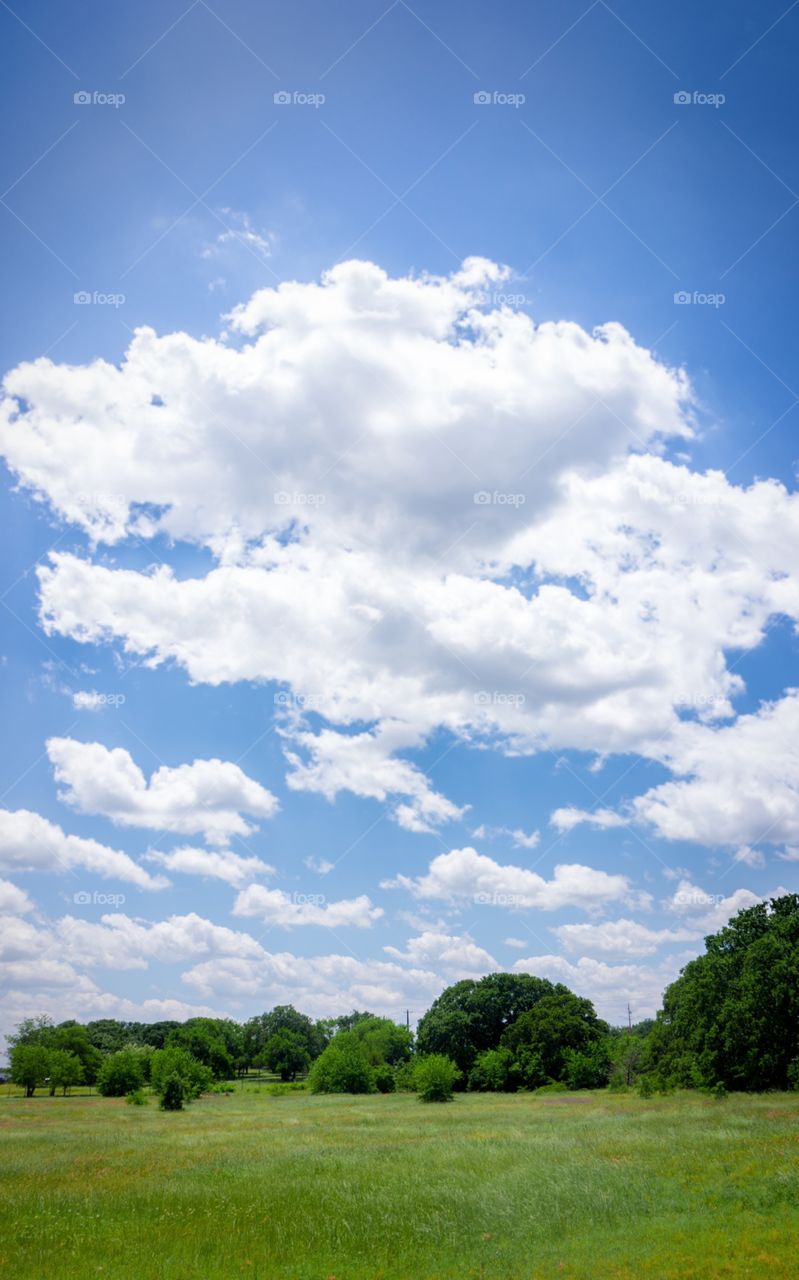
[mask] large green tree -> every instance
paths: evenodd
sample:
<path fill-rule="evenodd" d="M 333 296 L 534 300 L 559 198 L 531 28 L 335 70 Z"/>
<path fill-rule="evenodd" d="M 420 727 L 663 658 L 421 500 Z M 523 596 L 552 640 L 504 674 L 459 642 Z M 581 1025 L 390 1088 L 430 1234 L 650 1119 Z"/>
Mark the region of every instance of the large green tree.
<path fill-rule="evenodd" d="M 559 991 L 568 991 L 561 985 L 554 986 L 549 980 L 526 974 L 496 973 L 477 981 L 469 979 L 463 980 L 446 989 L 433 1004 L 418 1024 L 416 1044 L 419 1054 L 442 1054 L 452 1059 L 462 1072 L 469 1073 L 479 1052 L 499 1047 L 504 1031 L 522 1015 L 530 1010 L 543 998 Z"/>
<path fill-rule="evenodd" d="M 609 1031 L 607 1025 L 599 1020 L 590 1001 L 563 988 L 544 997 L 531 1009 L 520 1016 L 502 1035 L 502 1045 L 513 1053 L 522 1080 L 528 1087 L 535 1087 L 549 1080 L 562 1081 L 567 1075 L 567 1065 L 583 1068 L 585 1063 L 576 1063 L 570 1055 L 577 1053 L 583 1055 Z"/>
<path fill-rule="evenodd" d="M 719 1083 L 736 1090 L 787 1089 L 796 1079 L 799 1060 L 799 894 L 789 894 L 741 911 L 722 929 L 705 939 L 706 953 L 687 964 L 679 978 L 665 991 L 663 1006 L 647 1043 L 648 1067 L 667 1081 L 679 1085 L 707 1086 Z"/>

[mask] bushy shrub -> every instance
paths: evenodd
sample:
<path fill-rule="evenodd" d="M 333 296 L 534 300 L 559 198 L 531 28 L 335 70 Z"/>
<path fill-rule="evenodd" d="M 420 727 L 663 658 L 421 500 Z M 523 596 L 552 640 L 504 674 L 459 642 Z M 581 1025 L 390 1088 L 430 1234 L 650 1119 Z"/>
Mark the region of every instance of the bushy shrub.
<path fill-rule="evenodd" d="M 478 1055 L 468 1078 L 468 1089 L 472 1091 L 487 1091 L 498 1092 L 516 1090 L 520 1081 L 513 1054 L 506 1048 L 501 1047 L 496 1049 L 484 1051 Z"/>
<path fill-rule="evenodd" d="M 453 1089 L 461 1074 L 455 1063 L 449 1058 L 440 1054 L 431 1054 L 417 1060 L 414 1069 L 414 1081 L 420 1100 L 426 1102 L 446 1102 L 452 1099 Z"/>
<path fill-rule="evenodd" d="M 186 1093 L 186 1087 L 183 1078 L 176 1073 L 169 1076 L 164 1082 L 160 1105 L 163 1110 L 175 1111 L 183 1109 Z"/>
<path fill-rule="evenodd" d="M 395 1090 L 403 1092 L 415 1092 L 416 1088 L 414 1077 L 414 1073 L 415 1065 L 413 1061 L 406 1061 L 394 1068 L 394 1074 Z"/>
<path fill-rule="evenodd" d="M 358 1094 L 375 1092 L 374 1068 L 369 1065 L 360 1043 L 353 1032 L 339 1032 L 333 1039 L 314 1063 L 308 1077 L 308 1082 L 313 1093 L 349 1093 Z"/>
<path fill-rule="evenodd" d="M 536 1088 L 533 1092 L 537 1095 L 541 1095 L 560 1094 L 568 1092 L 568 1086 L 562 1081 L 550 1081 Z"/>
<path fill-rule="evenodd" d="M 378 1092 L 385 1094 L 394 1092 L 396 1088 L 395 1073 L 393 1068 L 388 1063 L 383 1063 L 373 1069 L 373 1075 L 375 1086 Z"/>
<path fill-rule="evenodd" d="M 569 1089 L 574 1090 L 602 1088 L 607 1084 L 611 1066 L 607 1043 L 600 1039 L 584 1050 L 567 1049 L 564 1054 L 564 1073 L 563 1078 Z"/>
<path fill-rule="evenodd" d="M 201 1063 L 186 1050 L 177 1046 L 168 1046 L 153 1053 L 151 1063 L 151 1082 L 156 1092 L 164 1097 L 167 1082 L 175 1075 L 182 1083 L 184 1099 L 190 1100 L 209 1090 L 213 1084 L 213 1074 L 211 1069 Z"/>
<path fill-rule="evenodd" d="M 128 1105 L 139 1106 L 143 1106 L 147 1105 L 147 1098 L 142 1088 L 130 1091 L 126 1095 L 126 1101 Z"/>
<path fill-rule="evenodd" d="M 142 1087 L 144 1080 L 144 1074 L 141 1057 L 135 1050 L 128 1048 L 114 1053 L 107 1057 L 99 1071 L 97 1081 L 98 1091 L 104 1096 L 114 1096 L 121 1097 Z"/>
<path fill-rule="evenodd" d="M 638 1093 L 641 1098 L 649 1098 L 653 1096 L 655 1092 L 655 1085 L 649 1076 L 642 1076 L 639 1081 L 638 1086 Z"/>

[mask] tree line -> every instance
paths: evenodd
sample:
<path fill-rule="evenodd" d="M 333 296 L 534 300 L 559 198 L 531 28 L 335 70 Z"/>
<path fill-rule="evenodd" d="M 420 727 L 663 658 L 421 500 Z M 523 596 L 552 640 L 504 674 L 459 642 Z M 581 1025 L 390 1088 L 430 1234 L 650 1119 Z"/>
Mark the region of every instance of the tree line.
<path fill-rule="evenodd" d="M 447 1100 L 455 1089 L 498 1092 L 639 1087 L 643 1093 L 689 1087 L 715 1091 L 799 1088 L 799 895 L 791 894 L 744 910 L 706 941 L 705 953 L 689 963 L 666 991 L 658 1017 L 627 1029 L 613 1028 L 597 1017 L 593 1004 L 560 984 L 528 974 L 498 973 L 448 986 L 421 1019 L 416 1032 L 364 1010 L 316 1021 L 287 1004 L 244 1021 L 199 1017 L 182 1022 L 136 1023 L 112 1019 L 54 1024 L 47 1018 L 26 1019 L 9 1039 L 12 1078 L 31 1098 L 38 1087 L 65 1093 L 77 1084 L 95 1085 L 100 1093 L 141 1102 L 145 1085 L 153 1089 L 167 1108 L 178 1108 L 201 1093 L 232 1087 L 225 1083 L 258 1067 L 277 1075 L 286 1088 L 301 1086 L 317 1093 L 363 1093 L 413 1090 L 425 1101 Z"/>

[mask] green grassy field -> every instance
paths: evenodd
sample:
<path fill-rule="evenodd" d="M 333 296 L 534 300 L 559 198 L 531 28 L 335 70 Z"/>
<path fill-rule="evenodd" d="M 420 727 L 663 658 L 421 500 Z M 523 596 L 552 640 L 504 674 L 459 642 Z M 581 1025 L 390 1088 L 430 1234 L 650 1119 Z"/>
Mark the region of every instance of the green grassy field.
<path fill-rule="evenodd" d="M 609 1095 L 465 1095 L 448 1106 L 422 1105 L 411 1095 L 324 1098 L 301 1094 L 278 1098 L 250 1086 L 232 1095 L 204 1098 L 180 1114 L 95 1097 L 0 1099 L 0 1275 L 51 1280 L 95 1276 L 132 1280 L 249 1277 L 253 1280 L 470 1280 L 644 1278 L 797 1277 L 799 1270 L 799 1095 L 736 1096 L 720 1102 L 691 1095 L 650 1099 Z"/>

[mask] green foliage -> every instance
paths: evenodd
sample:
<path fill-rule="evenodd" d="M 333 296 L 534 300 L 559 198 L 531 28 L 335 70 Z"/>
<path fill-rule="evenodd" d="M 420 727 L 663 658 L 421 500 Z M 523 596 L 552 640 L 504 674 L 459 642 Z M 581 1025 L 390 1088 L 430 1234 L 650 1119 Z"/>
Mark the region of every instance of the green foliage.
<path fill-rule="evenodd" d="M 655 1092 L 655 1087 L 652 1080 L 649 1076 L 643 1075 L 638 1082 L 638 1093 L 641 1098 L 649 1098 L 653 1096 Z"/>
<path fill-rule="evenodd" d="M 81 1069 L 81 1079 L 69 1081 L 69 1084 L 78 1083 L 94 1084 L 103 1063 L 103 1055 L 91 1042 L 86 1028 L 76 1023 L 63 1023 L 53 1030 L 50 1042 L 54 1050 L 69 1053 L 78 1059 Z"/>
<path fill-rule="evenodd" d="M 456 983 L 441 994 L 421 1020 L 417 1030 L 416 1050 L 422 1054 L 443 1054 L 451 1058 L 462 1072 L 469 1073 L 479 1052 L 498 1047 L 504 1031 L 524 1013 L 529 1011 L 544 997 L 567 989 L 541 978 L 526 974 L 497 973 L 476 981 L 469 979 Z"/>
<path fill-rule="evenodd" d="M 645 1039 L 633 1031 L 624 1030 L 611 1035 L 606 1042 L 610 1061 L 610 1070 L 609 1081 L 612 1088 L 633 1085 L 640 1074 L 647 1055 L 647 1045 Z"/>
<path fill-rule="evenodd" d="M 558 1081 L 550 1081 L 545 1084 L 538 1087 L 534 1090 L 535 1096 L 555 1094 L 562 1094 L 568 1092 L 568 1088 L 565 1083 Z"/>
<path fill-rule="evenodd" d="M 176 1073 L 168 1076 L 164 1082 L 160 1102 L 161 1109 L 168 1111 L 175 1111 L 182 1110 L 187 1096 L 187 1090 L 184 1078 Z"/>
<path fill-rule="evenodd" d="M 451 1102 L 455 1085 L 461 1076 L 460 1070 L 452 1060 L 442 1054 L 432 1054 L 417 1059 L 414 1070 L 414 1080 L 419 1099 L 425 1102 Z"/>
<path fill-rule="evenodd" d="M 301 1040 L 310 1060 L 315 1059 L 321 1052 L 328 1040 L 323 1024 L 316 1024 L 306 1015 L 299 1012 L 292 1005 L 277 1006 L 270 1011 L 249 1019 L 242 1029 L 242 1058 L 248 1066 L 256 1063 L 260 1058 L 269 1040 L 277 1034 L 287 1032 L 297 1036 Z"/>
<path fill-rule="evenodd" d="M 275 1097 L 283 1097 L 308 1092 L 308 1084 L 304 1081 L 299 1082 L 275 1082 L 268 1085 L 262 1090 L 258 1090 Z"/>
<path fill-rule="evenodd" d="M 11 1077 L 14 1082 L 25 1088 L 26 1097 L 33 1097 L 36 1088 L 44 1084 L 50 1069 L 50 1052 L 41 1044 L 29 1039 L 21 1039 L 10 1050 Z"/>
<path fill-rule="evenodd" d="M 567 1067 L 567 1054 L 570 1050 L 585 1053 L 608 1032 L 607 1026 L 598 1020 L 591 1002 L 563 988 L 539 1000 L 533 1008 L 519 1017 L 503 1034 L 502 1043 L 516 1058 L 525 1086 L 536 1087 L 542 1083 L 541 1077 L 559 1081 L 565 1078 Z"/>
<path fill-rule="evenodd" d="M 151 1083 L 156 1092 L 163 1098 L 170 1079 L 176 1078 L 180 1081 L 183 1089 L 183 1096 L 187 1101 L 196 1097 L 212 1087 L 213 1081 L 212 1069 L 199 1061 L 185 1049 L 175 1045 L 167 1044 L 166 1048 L 153 1052 L 151 1063 Z"/>
<path fill-rule="evenodd" d="M 141 1055 L 133 1048 L 127 1048 L 114 1053 L 107 1057 L 98 1073 L 97 1082 L 98 1091 L 105 1096 L 123 1096 L 142 1087 L 145 1079 Z"/>
<path fill-rule="evenodd" d="M 57 1089 L 61 1087 L 64 1097 L 69 1088 L 84 1081 L 84 1070 L 80 1059 L 75 1053 L 62 1049 L 51 1049 L 49 1053 L 49 1082 L 51 1095 L 55 1094 Z"/>
<path fill-rule="evenodd" d="M 234 1065 L 243 1052 L 243 1029 L 231 1020 L 198 1017 L 189 1020 L 172 1031 L 166 1039 L 165 1048 L 175 1047 L 185 1050 L 200 1063 L 209 1069 L 215 1079 L 229 1078 L 234 1073 Z"/>
<path fill-rule="evenodd" d="M 796 1078 L 791 1066 L 799 1054 L 799 895 L 789 894 L 741 911 L 719 932 L 706 938 L 706 953 L 689 963 L 664 995 L 663 1007 L 647 1044 L 650 1064 L 676 1086 L 708 1088 L 721 1081 L 730 1090 L 786 1090 Z"/>
<path fill-rule="evenodd" d="M 128 1105 L 137 1106 L 144 1106 L 148 1104 L 148 1101 L 145 1093 L 143 1089 L 138 1089 L 130 1091 L 126 1095 L 126 1101 Z"/>
<path fill-rule="evenodd" d="M 518 1087 L 520 1076 L 513 1053 L 505 1047 L 483 1051 L 478 1055 L 469 1075 L 467 1087 L 471 1091 L 510 1092 Z"/>
<path fill-rule="evenodd" d="M 374 1070 L 368 1061 L 362 1044 L 352 1031 L 343 1031 L 335 1036 L 312 1066 L 308 1079 L 311 1090 L 315 1093 L 369 1093 L 375 1091 Z"/>
<path fill-rule="evenodd" d="M 352 1028 L 352 1033 L 361 1045 L 368 1061 L 374 1066 L 386 1063 L 393 1066 L 410 1059 L 413 1047 L 413 1036 L 407 1028 L 398 1024 L 391 1019 L 368 1015 L 359 1015 Z"/>
<path fill-rule="evenodd" d="M 299 1073 L 307 1071 L 311 1061 L 306 1039 L 295 1031 L 283 1029 L 276 1032 L 269 1038 L 257 1060 L 273 1072 L 279 1073 L 283 1082 L 293 1081 Z"/>
<path fill-rule="evenodd" d="M 375 1086 L 378 1092 L 385 1094 L 394 1092 L 396 1089 L 395 1070 L 387 1063 L 382 1063 L 373 1068 L 373 1077 Z"/>
<path fill-rule="evenodd" d="M 415 1092 L 414 1073 L 414 1063 L 412 1059 L 394 1068 L 394 1074 L 395 1090 L 399 1092 Z"/>
<path fill-rule="evenodd" d="M 608 1036 L 596 1040 L 583 1050 L 567 1048 L 564 1053 L 564 1071 L 563 1078 L 569 1089 L 578 1090 L 603 1088 L 607 1085 L 611 1066 L 609 1046 L 610 1042 Z"/>

